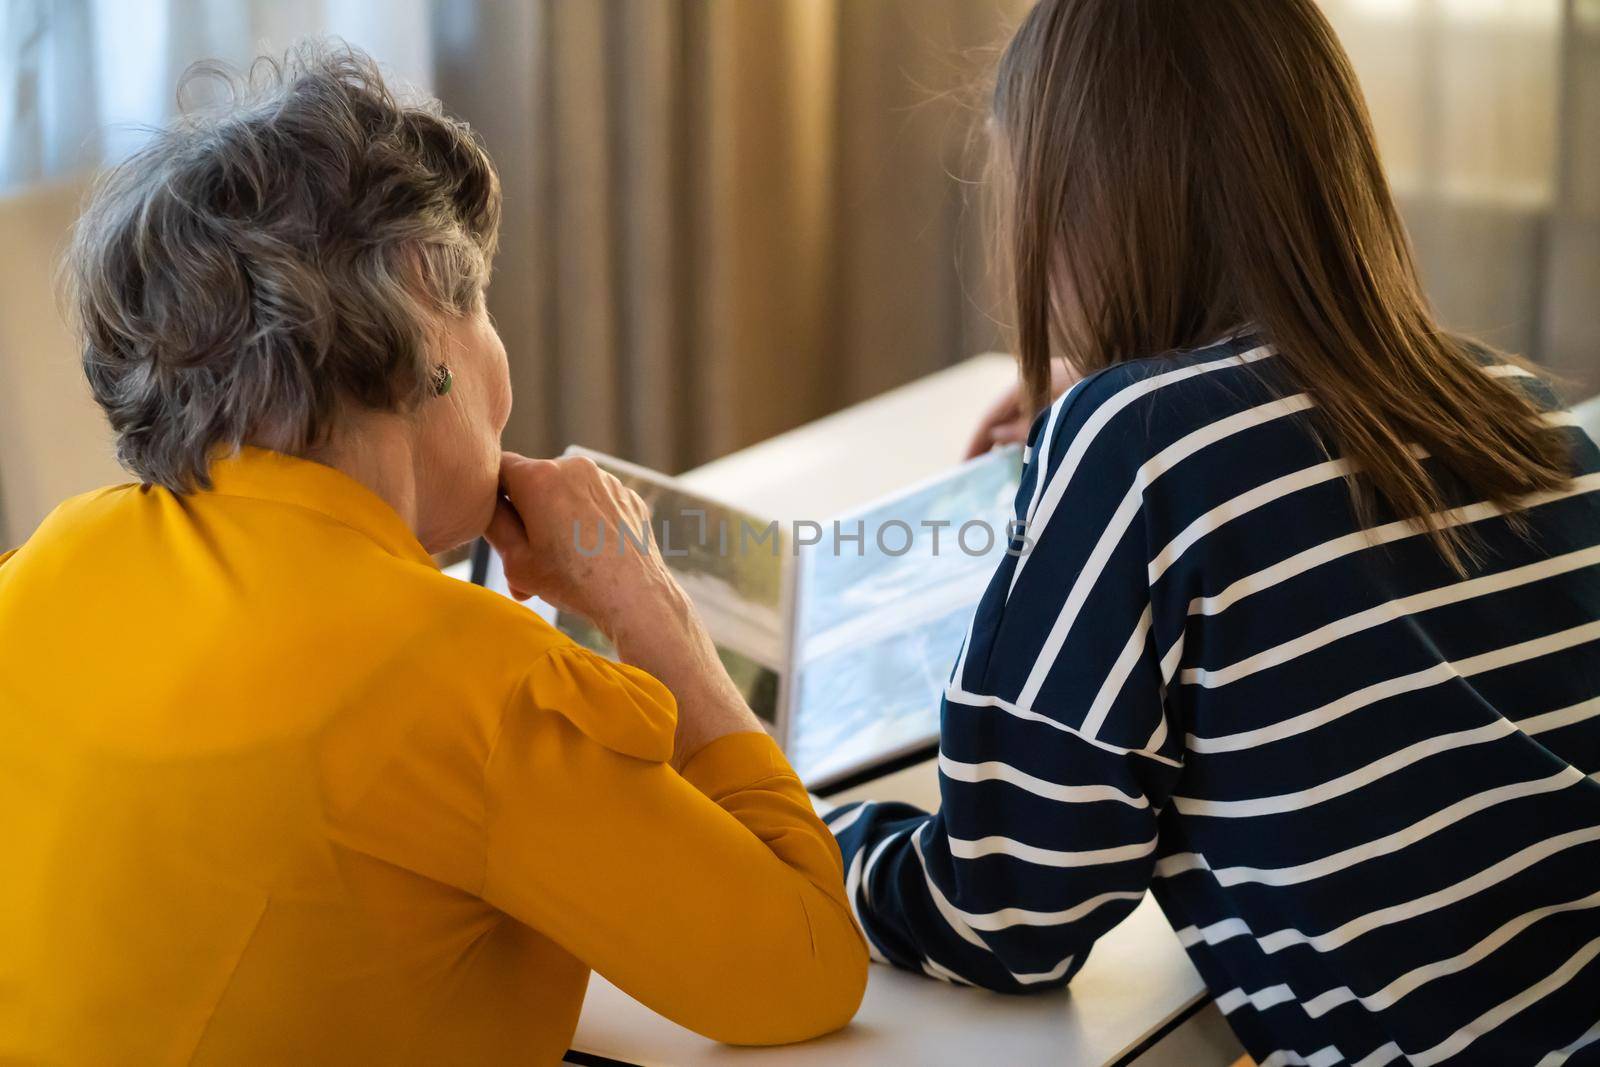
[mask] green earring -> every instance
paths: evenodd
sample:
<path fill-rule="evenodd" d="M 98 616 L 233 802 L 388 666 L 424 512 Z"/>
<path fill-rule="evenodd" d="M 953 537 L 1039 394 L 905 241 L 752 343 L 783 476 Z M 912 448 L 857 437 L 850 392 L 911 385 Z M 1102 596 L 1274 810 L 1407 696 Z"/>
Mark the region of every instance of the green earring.
<path fill-rule="evenodd" d="M 447 365 L 439 364 L 435 369 L 432 379 L 433 390 L 436 396 L 443 396 L 448 394 L 453 386 L 453 374 Z"/>

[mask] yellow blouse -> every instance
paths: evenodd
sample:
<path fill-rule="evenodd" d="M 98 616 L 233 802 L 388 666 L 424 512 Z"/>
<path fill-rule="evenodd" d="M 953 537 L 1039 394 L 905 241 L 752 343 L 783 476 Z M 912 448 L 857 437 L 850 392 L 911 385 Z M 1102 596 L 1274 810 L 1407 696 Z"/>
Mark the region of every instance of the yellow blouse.
<path fill-rule="evenodd" d="M 583 651 L 520 605 L 441 574 L 397 514 L 358 483 L 327 467 L 260 450 L 215 465 L 215 489 L 186 496 L 139 486 L 112 487 L 65 503 L 0 568 L 0 1063 L 484 1063 L 557 1061 L 573 1033 L 591 966 L 662 1015 L 723 1042 L 772 1043 L 802 1039 L 843 1025 L 859 1005 L 867 955 L 844 898 L 839 851 L 780 752 L 765 735 L 737 734 L 709 744 L 680 774 L 668 767 L 677 714 L 672 696 L 650 676 Z"/>

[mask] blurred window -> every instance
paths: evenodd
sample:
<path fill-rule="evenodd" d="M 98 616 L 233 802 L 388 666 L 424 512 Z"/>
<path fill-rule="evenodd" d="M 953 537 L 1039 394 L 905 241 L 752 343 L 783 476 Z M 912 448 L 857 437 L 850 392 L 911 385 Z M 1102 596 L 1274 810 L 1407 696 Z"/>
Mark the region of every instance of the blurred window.
<path fill-rule="evenodd" d="M 305 36 L 333 35 L 367 50 L 398 80 L 428 90 L 433 82 L 429 0 L 145 0 L 6 0 L 6 15 L 0 28 L 0 192 L 122 157 L 142 144 L 149 128 L 168 120 L 176 106 L 174 87 L 183 70 L 199 59 L 218 59 L 236 66 L 246 64 L 258 53 L 280 51 Z"/>
<path fill-rule="evenodd" d="M 1526 207 L 1549 204 L 1554 192 L 1560 103 L 1562 0 L 1323 0 L 1323 5 L 1352 58 L 1369 101 L 1387 169 L 1399 196 L 1434 195 L 1460 200 L 1490 201 Z"/>

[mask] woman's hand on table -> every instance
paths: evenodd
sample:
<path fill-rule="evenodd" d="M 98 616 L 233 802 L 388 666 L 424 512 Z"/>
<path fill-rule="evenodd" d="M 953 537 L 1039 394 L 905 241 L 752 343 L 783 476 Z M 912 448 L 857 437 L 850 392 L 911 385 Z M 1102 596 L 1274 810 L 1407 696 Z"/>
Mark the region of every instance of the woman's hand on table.
<path fill-rule="evenodd" d="M 703 745 L 728 733 L 763 729 L 728 676 L 691 602 L 663 562 L 650 537 L 650 509 L 638 495 L 586 457 L 534 460 L 510 452 L 502 454 L 501 495 L 486 535 L 502 559 L 509 589 L 520 600 L 535 595 L 559 608 L 588 618 L 613 642 L 621 659 L 654 675 L 672 691 L 680 707 L 674 766 L 682 767 Z M 604 537 L 602 550 L 595 550 L 595 537 Z"/>

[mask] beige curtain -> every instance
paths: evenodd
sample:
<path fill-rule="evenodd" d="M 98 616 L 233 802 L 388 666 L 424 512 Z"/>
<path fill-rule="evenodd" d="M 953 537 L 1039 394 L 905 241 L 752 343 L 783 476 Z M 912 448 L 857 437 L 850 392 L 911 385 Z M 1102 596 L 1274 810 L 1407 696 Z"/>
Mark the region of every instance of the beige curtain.
<path fill-rule="evenodd" d="M 985 213 L 969 183 L 980 167 L 969 93 L 1026 0 L 549 0 L 528 4 L 441 4 L 436 15 L 437 89 L 445 102 L 481 130 L 501 169 L 508 206 L 491 303 L 512 359 L 518 404 L 506 437 L 510 447 L 545 454 L 577 441 L 668 470 L 681 470 L 936 369 L 997 343 L 985 278 Z"/>
<path fill-rule="evenodd" d="M 1600 391 L 1600 323 L 1592 309 L 1600 284 L 1600 7 L 1598 0 L 1321 0 L 1352 58 L 1367 94 L 1384 158 L 1418 253 L 1428 290 L 1445 322 L 1540 360 L 1562 377 L 1575 398 Z"/>

